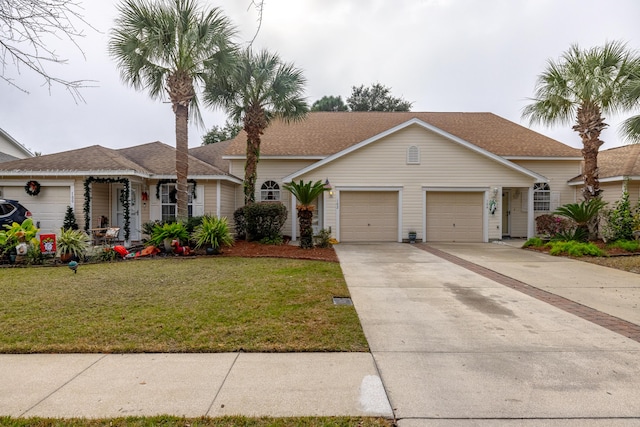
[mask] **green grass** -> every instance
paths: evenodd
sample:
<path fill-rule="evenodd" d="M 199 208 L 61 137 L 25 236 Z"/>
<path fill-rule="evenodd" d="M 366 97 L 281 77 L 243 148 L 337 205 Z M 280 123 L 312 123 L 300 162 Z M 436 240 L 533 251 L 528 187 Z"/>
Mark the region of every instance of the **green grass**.
<path fill-rule="evenodd" d="M 155 417 L 135 417 L 111 419 L 56 419 L 26 418 L 22 419 L 6 417 L 0 417 L 0 425 L 11 427 L 98 427 L 106 426 L 113 427 L 149 427 L 153 426 L 174 427 L 235 427 L 239 426 L 248 427 L 284 427 L 289 426 L 312 427 L 390 427 L 394 425 L 392 421 L 378 418 L 332 417 L 263 418 L 232 417 L 212 418 L 199 418 L 193 419 L 165 416 Z"/>
<path fill-rule="evenodd" d="M 66 267 L 46 268 L 5 268 L 0 270 L 0 353 L 142 352 L 226 352 L 242 350 L 252 352 L 367 351 L 368 346 L 354 308 L 350 306 L 334 306 L 332 296 L 349 296 L 339 263 L 285 259 L 204 257 L 194 259 L 159 259 L 80 265 L 76 275 Z"/>

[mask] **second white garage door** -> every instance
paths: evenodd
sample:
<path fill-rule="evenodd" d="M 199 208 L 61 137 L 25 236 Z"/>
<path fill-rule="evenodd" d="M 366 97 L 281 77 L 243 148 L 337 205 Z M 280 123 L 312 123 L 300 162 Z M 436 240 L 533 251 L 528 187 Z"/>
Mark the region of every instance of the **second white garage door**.
<path fill-rule="evenodd" d="M 482 192 L 426 192 L 426 218 L 427 224 L 426 241 L 461 242 L 483 242 L 483 202 L 484 198 Z"/>
<path fill-rule="evenodd" d="M 394 191 L 342 191 L 340 195 L 340 240 L 344 242 L 370 242 L 377 241 L 396 242 L 398 238 L 398 192 Z"/>

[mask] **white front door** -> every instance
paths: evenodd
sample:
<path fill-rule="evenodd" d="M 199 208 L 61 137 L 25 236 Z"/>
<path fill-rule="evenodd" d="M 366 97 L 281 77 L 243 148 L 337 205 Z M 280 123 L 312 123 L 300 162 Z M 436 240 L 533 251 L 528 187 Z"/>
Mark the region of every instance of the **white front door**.
<path fill-rule="evenodd" d="M 130 232 L 129 241 L 139 241 L 141 237 L 140 234 L 140 185 L 134 183 L 131 188 L 129 211 L 130 218 L 129 219 Z M 124 240 L 125 233 L 124 228 L 125 224 L 124 217 L 124 208 L 123 201 L 128 196 L 124 194 L 124 186 L 120 185 L 114 185 L 113 198 L 112 204 L 114 211 L 111 216 L 116 219 L 116 223 L 114 225 L 121 228 L 120 234 L 118 237 L 119 240 Z"/>

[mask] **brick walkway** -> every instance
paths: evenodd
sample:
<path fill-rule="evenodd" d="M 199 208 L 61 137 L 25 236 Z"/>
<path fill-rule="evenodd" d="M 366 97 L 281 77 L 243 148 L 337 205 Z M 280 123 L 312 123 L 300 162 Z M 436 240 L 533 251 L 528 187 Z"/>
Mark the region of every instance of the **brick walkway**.
<path fill-rule="evenodd" d="M 557 295 L 532 286 L 473 263 L 440 250 L 436 249 L 425 244 L 418 244 L 416 247 L 460 266 L 476 273 L 496 282 L 554 306 L 633 340 L 640 342 L 640 326 L 626 321 Z"/>

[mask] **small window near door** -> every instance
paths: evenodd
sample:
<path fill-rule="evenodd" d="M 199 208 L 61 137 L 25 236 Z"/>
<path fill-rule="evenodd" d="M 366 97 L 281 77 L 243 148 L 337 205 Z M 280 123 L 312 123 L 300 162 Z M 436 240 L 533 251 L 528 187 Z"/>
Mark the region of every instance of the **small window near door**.
<path fill-rule="evenodd" d="M 533 188 L 534 194 L 534 211 L 550 211 L 551 199 L 551 193 L 549 185 L 546 183 L 536 183 Z"/>
<path fill-rule="evenodd" d="M 279 185 L 274 181 L 270 180 L 264 182 L 261 187 L 261 191 L 260 198 L 261 201 L 280 201 L 280 189 Z"/>
<path fill-rule="evenodd" d="M 419 147 L 415 146 L 409 146 L 407 149 L 407 164 L 420 164 L 420 152 Z"/>

